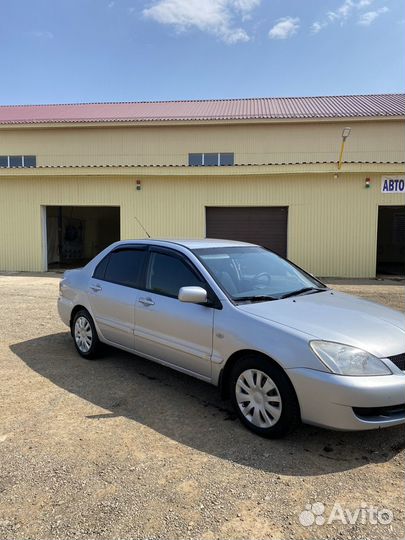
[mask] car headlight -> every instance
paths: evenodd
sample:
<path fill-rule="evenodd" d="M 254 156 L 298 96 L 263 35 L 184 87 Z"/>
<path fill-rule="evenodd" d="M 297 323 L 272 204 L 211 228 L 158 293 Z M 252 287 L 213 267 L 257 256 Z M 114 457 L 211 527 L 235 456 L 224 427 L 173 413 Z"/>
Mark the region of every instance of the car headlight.
<path fill-rule="evenodd" d="M 388 375 L 392 374 L 391 370 L 378 358 L 371 354 L 363 350 L 347 345 L 332 342 L 315 340 L 310 342 L 310 347 L 317 356 L 330 371 L 335 374 L 351 376 L 371 376 Z"/>

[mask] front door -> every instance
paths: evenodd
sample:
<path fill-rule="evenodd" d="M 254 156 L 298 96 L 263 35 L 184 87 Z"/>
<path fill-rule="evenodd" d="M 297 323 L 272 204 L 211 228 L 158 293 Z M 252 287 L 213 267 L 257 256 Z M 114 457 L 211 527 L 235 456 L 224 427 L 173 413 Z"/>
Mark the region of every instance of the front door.
<path fill-rule="evenodd" d="M 146 290 L 139 297 L 136 304 L 135 337 L 135 348 L 139 353 L 166 364 L 174 366 L 207 379 L 211 378 L 212 337 L 214 308 L 202 305 L 180 302 L 177 297 L 180 288 L 184 286 L 199 286 L 206 287 L 204 280 L 193 267 L 186 258 L 169 250 L 158 249 L 152 248 L 150 256 L 146 279 Z"/>

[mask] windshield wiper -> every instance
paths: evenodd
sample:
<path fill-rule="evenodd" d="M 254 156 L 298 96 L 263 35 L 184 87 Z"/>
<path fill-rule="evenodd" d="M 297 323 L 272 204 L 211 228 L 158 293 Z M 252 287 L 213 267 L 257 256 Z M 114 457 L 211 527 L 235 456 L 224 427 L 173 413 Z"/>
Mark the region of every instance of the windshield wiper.
<path fill-rule="evenodd" d="M 278 298 L 273 296 L 267 295 L 253 295 L 251 296 L 247 296 L 234 298 L 235 301 L 248 301 L 255 302 L 268 301 L 277 300 Z"/>
<path fill-rule="evenodd" d="M 322 288 L 314 287 L 304 287 L 306 288 L 298 289 L 298 290 L 287 293 L 279 297 L 280 299 L 284 299 L 289 297 L 296 296 L 311 292 L 316 293 L 316 292 L 320 292 L 328 290 L 327 286 Z"/>

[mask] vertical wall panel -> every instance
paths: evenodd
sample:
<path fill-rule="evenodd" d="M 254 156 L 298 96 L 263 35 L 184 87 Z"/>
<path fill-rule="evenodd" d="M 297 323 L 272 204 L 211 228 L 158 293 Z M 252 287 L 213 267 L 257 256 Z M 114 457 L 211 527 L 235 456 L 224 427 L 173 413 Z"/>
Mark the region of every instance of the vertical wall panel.
<path fill-rule="evenodd" d="M 365 174 L 342 174 L 336 181 L 331 174 L 228 177 L 143 177 L 141 191 L 136 191 L 136 179 L 133 175 L 96 177 L 0 177 L 0 270 L 17 270 L 38 271 L 43 269 L 41 218 L 41 205 L 121 206 L 121 238 L 141 238 L 145 235 L 134 217 L 139 219 L 152 237 L 171 237 L 196 238 L 205 236 L 205 206 L 288 206 L 288 257 L 318 276 L 371 277 L 375 276 L 378 204 L 399 205 L 404 203 L 403 195 L 383 195 L 380 191 L 380 175 L 371 175 L 372 185 L 368 190 L 364 186 Z"/>
<path fill-rule="evenodd" d="M 201 152 L 234 152 L 236 164 L 300 163 L 337 161 L 339 154 L 342 130 L 345 124 L 340 121 L 318 121 L 320 122 L 244 123 L 196 125 L 192 123 L 188 125 L 141 126 L 81 127 L 46 128 L 0 129 L 0 146 L 2 155 L 37 155 L 37 165 L 67 166 L 74 165 L 188 165 L 188 153 Z M 398 119 L 386 120 L 366 120 L 347 119 L 347 123 L 353 128 L 345 148 L 345 160 L 355 162 L 402 162 L 405 144 L 404 122 Z"/>

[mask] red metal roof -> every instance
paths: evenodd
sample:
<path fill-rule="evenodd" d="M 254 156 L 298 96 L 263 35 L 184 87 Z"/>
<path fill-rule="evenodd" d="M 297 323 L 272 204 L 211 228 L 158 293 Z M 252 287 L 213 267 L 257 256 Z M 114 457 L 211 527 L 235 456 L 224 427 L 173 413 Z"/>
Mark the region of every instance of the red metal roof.
<path fill-rule="evenodd" d="M 362 95 L 340 96 L 273 98 L 233 99 L 160 102 L 99 103 L 77 104 L 0 106 L 0 124 L 14 124 L 106 122 L 180 121 L 209 120 L 287 119 L 314 119 L 372 117 L 393 117 L 405 115 L 405 94 L 382 94 L 378 95 Z"/>

